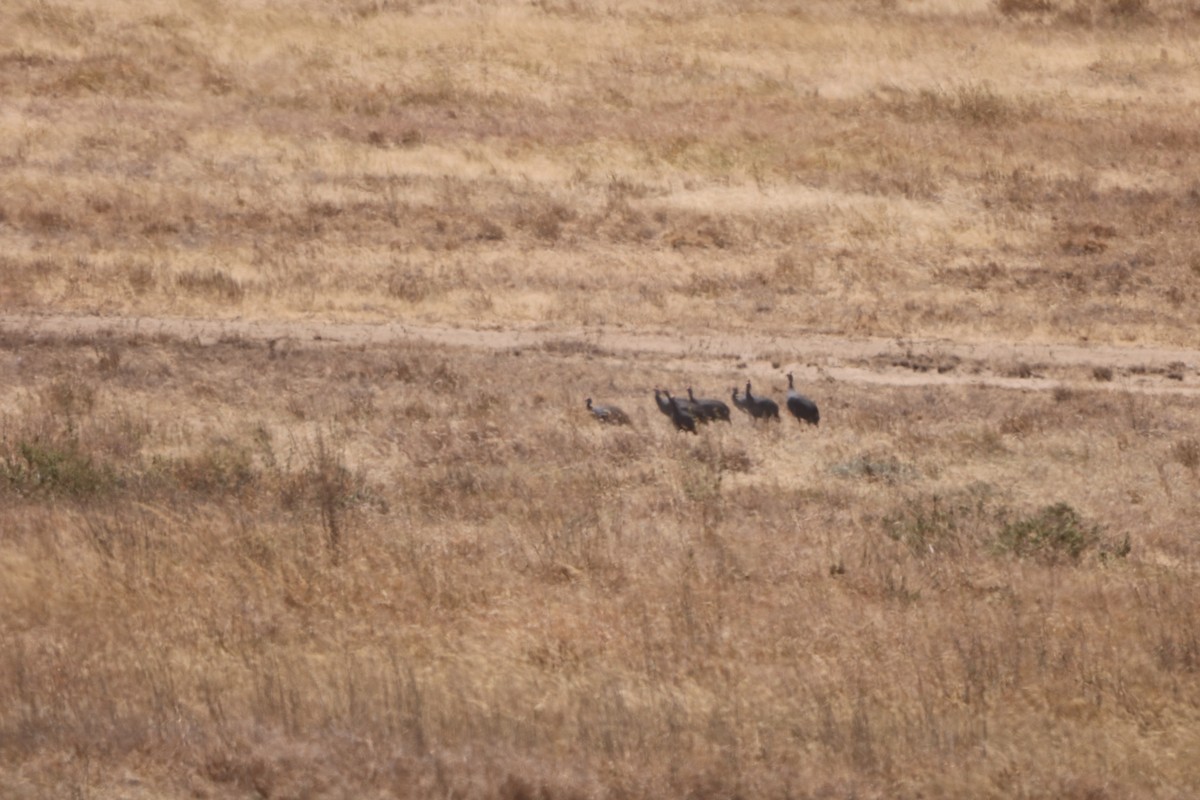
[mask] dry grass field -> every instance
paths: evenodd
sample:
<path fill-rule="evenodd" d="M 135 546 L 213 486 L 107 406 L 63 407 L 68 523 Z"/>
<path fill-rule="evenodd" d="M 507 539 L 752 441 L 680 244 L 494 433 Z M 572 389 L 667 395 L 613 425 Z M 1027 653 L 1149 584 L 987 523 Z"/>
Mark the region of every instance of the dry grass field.
<path fill-rule="evenodd" d="M 13 0 L 0 6 L 0 797 L 11 798 L 899 798 L 1192 798 L 1200 794 L 1200 237 L 1200 4 L 1192 0 L 917 0 L 829 1 L 420 0 Z M 723 398 L 747 381 L 782 402 L 788 370 L 822 409 L 819 428 L 735 418 L 680 435 L 654 406 L 654 387 Z M 600 426 L 583 408 L 586 396 L 629 411 L 631 427 Z"/>

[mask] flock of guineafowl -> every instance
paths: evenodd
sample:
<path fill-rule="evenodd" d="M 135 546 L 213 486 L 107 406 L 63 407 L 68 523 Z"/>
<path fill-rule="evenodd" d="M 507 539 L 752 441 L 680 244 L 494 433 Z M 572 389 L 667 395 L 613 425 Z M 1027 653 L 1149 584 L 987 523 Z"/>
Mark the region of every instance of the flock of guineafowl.
<path fill-rule="evenodd" d="M 659 410 L 671 420 L 676 430 L 696 434 L 698 425 L 718 421 L 731 422 L 730 408 L 723 400 L 708 398 L 697 398 L 689 386 L 687 399 L 673 396 L 670 392 L 658 388 L 654 390 L 655 401 Z M 744 396 L 734 387 L 730 395 L 734 406 L 754 419 L 780 419 L 779 404 L 767 397 L 753 395 L 751 382 L 747 381 Z M 797 392 L 794 386 L 793 374 L 789 372 L 786 408 L 798 421 L 815 426 L 819 424 L 820 415 L 817 405 L 809 398 Z M 603 424 L 631 425 L 630 417 L 619 407 L 609 404 L 596 404 L 590 396 L 586 401 L 586 408 L 596 420 Z"/>

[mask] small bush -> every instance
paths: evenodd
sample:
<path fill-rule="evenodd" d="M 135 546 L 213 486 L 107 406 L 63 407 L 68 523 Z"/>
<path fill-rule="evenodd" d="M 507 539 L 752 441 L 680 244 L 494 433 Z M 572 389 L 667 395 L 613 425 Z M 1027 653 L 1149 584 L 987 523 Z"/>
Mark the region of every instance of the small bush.
<path fill-rule="evenodd" d="M 335 563 L 340 560 L 343 547 L 345 510 L 359 492 L 358 482 L 346 465 L 342 452 L 331 448 L 323 437 L 319 437 L 316 444 L 316 451 L 305 476 L 320 516 L 328 548 Z"/>
<path fill-rule="evenodd" d="M 558 241 L 562 236 L 564 224 L 575 219 L 576 215 L 568 206 L 560 203 L 543 203 L 524 210 L 518 215 L 516 222 L 517 227 L 528 231 L 541 240 L 552 243 Z"/>
<path fill-rule="evenodd" d="M 180 487 L 190 492 L 211 496 L 215 496 L 242 493 L 259 480 L 259 472 L 255 469 L 251 455 L 246 449 L 217 444 L 196 455 L 171 461 L 163 465 Z"/>
<path fill-rule="evenodd" d="M 97 495 L 113 487 L 117 481 L 116 472 L 110 467 L 99 464 L 89 455 L 81 451 L 73 438 L 63 442 L 46 442 L 35 440 L 21 440 L 14 449 L 4 454 L 0 469 L 8 488 L 23 494 L 41 492 L 78 498 Z"/>
<path fill-rule="evenodd" d="M 1077 562 L 1085 551 L 1100 542 L 1100 526 L 1085 524 L 1079 514 L 1067 503 L 1059 502 L 1044 507 L 1033 515 L 1017 519 L 1004 525 L 999 534 L 997 542 L 1001 551 L 1011 553 L 1019 557 L 1033 557 L 1051 563 L 1066 561 Z"/>
<path fill-rule="evenodd" d="M 984 552 L 1036 559 L 1049 564 L 1076 563 L 1088 549 L 1100 547 L 1102 557 L 1113 555 L 1123 558 L 1130 550 L 1129 542 L 1104 541 L 1100 526 L 1086 523 L 1074 508 L 1063 501 L 1046 506 L 1031 514 L 1020 515 L 1003 506 L 995 506 L 985 485 L 948 497 L 935 495 L 910 498 L 901 510 L 884 518 L 883 527 L 889 537 L 906 545 L 917 556 L 942 555 L 960 551 L 973 546 Z"/>
<path fill-rule="evenodd" d="M 883 457 L 875 457 L 868 453 L 863 453 L 848 461 L 833 465 L 830 469 L 835 475 L 851 478 L 863 478 L 870 481 L 882 481 L 888 483 L 897 483 L 909 480 L 918 475 L 918 470 L 912 466 L 902 462 L 893 456 Z"/>
<path fill-rule="evenodd" d="M 53 415 L 72 419 L 88 413 L 94 409 L 96 401 L 96 392 L 93 386 L 74 377 L 61 377 L 50 383 L 42 392 L 43 406 Z"/>
<path fill-rule="evenodd" d="M 304 462 L 298 470 L 278 473 L 280 503 L 283 508 L 303 514 L 315 510 L 320 522 L 324 543 L 333 563 L 339 563 L 344 552 L 349 524 L 349 513 L 353 507 L 372 500 L 374 496 L 369 490 L 362 475 L 347 466 L 341 443 L 330 443 L 325 434 L 320 434 L 308 447 Z"/>
<path fill-rule="evenodd" d="M 1171 451 L 1172 457 L 1179 463 L 1191 471 L 1196 471 L 1200 466 L 1200 441 L 1195 438 L 1187 438 L 1177 442 L 1172 446 Z"/>
<path fill-rule="evenodd" d="M 1014 112 L 1012 104 L 1005 98 L 998 94 L 990 84 L 967 84 L 957 87 L 952 98 L 952 106 L 954 115 L 973 124 L 984 125 L 997 125 L 1006 121 Z"/>
<path fill-rule="evenodd" d="M 434 289 L 433 282 L 422 270 L 417 270 L 402 268 L 392 273 L 388 278 L 386 286 L 386 291 L 389 296 L 411 303 L 418 303 L 426 299 Z"/>
<path fill-rule="evenodd" d="M 46 209 L 37 209 L 25 213 L 25 222 L 28 229 L 34 232 L 44 234 L 53 234 L 66 232 L 71 226 L 71 222 L 68 217 L 58 211 Z"/>
<path fill-rule="evenodd" d="M 147 293 L 157 285 L 154 266 L 147 264 L 133 264 L 128 271 L 128 275 L 127 279 L 134 294 L 141 296 Z"/>
<path fill-rule="evenodd" d="M 989 528 L 996 513 L 988 507 L 987 490 L 974 489 L 966 493 L 949 497 L 937 495 L 910 498 L 902 510 L 883 519 L 883 529 L 889 537 L 905 545 L 916 555 L 922 557 L 960 551 L 970 540 L 979 539 L 981 530 Z"/>
<path fill-rule="evenodd" d="M 121 362 L 121 349 L 116 343 L 110 342 L 106 342 L 102 344 L 98 343 L 94 345 L 97 357 L 96 367 L 102 374 L 109 375 L 115 374 L 119 371 Z"/>

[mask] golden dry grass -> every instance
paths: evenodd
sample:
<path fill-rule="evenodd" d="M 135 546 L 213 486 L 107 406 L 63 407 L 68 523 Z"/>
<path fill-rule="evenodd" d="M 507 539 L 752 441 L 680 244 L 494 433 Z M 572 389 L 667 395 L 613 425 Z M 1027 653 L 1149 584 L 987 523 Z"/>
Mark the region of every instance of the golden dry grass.
<path fill-rule="evenodd" d="M 1200 190 L 1196 177 L 1197 15 L 1194 3 L 923 0 L 837 3 L 495 2 L 16 2 L 0 7 L 0 310 L 145 315 L 144 330 L 109 335 L 2 326 L 0 359 L 0 797 L 801 797 L 1188 798 L 1200 792 L 1199 424 L 1192 362 L 1138 384 L 1139 361 L 1047 367 L 984 350 L 973 365 L 951 352 L 904 356 L 904 369 L 949 370 L 959 380 L 890 386 L 828 377 L 897 368 L 879 359 L 801 361 L 789 339 L 802 333 L 1195 347 Z M 152 321 L 170 316 L 418 322 L 470 327 L 539 324 L 561 336 L 518 348 L 228 334 L 205 342 Z M 780 399 L 789 367 L 823 408 L 820 430 L 734 421 L 678 436 L 651 403 L 655 385 L 722 397 L 746 380 Z M 634 345 L 651 330 L 755 337 L 757 352 L 608 350 L 573 334 L 590 325 L 626 328 Z M 582 408 L 588 394 L 632 413 L 632 430 L 596 426 Z M 1010 379 L 972 386 L 970 369 Z"/>
<path fill-rule="evenodd" d="M 1041 14 L 1037 4 L 962 2 L 688 4 L 687 9 L 652 2 L 572 3 L 194 3 L 161 0 L 152 3 L 14 2 L 0 12 L 5 306 L 119 313 L 252 316 L 312 315 L 496 323 L 542 320 L 838 332 L 1190 343 L 1200 268 L 1193 233 L 1198 223 L 1195 9 L 1185 2 L 1053 3 Z"/>
<path fill-rule="evenodd" d="M 775 796 L 1184 797 L 1196 787 L 1197 697 L 1197 425 L 1193 399 L 1119 393 L 814 387 L 826 417 L 819 432 L 738 420 L 694 438 L 677 436 L 650 403 L 649 386 L 687 381 L 667 363 L 630 364 L 617 373 L 609 359 L 571 352 L 482 353 L 415 346 L 363 347 L 237 340 L 206 346 L 156 339 L 57 339 L 8 334 L 5 345 L 0 619 L 7 648 L 0 662 L 0 778 L 4 796 Z M 1068 503 L 1078 520 L 1028 547 L 1015 546 L 1016 529 L 1056 503 Z M 601 428 L 582 411 L 582 393 L 593 389 L 633 412 L 634 430 Z M 712 376 L 712 394 L 745 375 L 734 367 Z M 778 375 L 753 376 L 778 396 Z"/>

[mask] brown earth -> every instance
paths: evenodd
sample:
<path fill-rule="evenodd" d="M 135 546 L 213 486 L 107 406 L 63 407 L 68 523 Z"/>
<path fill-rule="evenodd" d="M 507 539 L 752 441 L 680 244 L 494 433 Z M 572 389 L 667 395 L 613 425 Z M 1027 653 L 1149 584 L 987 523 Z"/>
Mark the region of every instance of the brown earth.
<path fill-rule="evenodd" d="M 509 351 L 534 348 L 567 356 L 612 359 L 615 368 L 630 358 L 646 363 L 671 362 L 674 367 L 701 373 L 727 372 L 730 368 L 792 369 L 802 382 L 822 381 L 901 386 L 985 386 L 1036 391 L 1089 387 L 1149 394 L 1200 395 L 1200 350 L 1087 344 L 1041 344 L 1007 341 L 959 341 L 836 336 L 802 331 L 792 338 L 747 335 L 683 335 L 666 331 L 617 327 L 557 327 L 537 325 L 485 328 L 438 326 L 397 322 L 382 324 L 273 319 L 207 319 L 172 317 L 127 317 L 51 314 L 0 314 L 0 331 L 50 336 L 143 336 L 211 343 L 232 339 L 256 341 L 272 347 L 281 342 L 340 345 L 373 345 L 410 341 L 481 350 Z"/>

